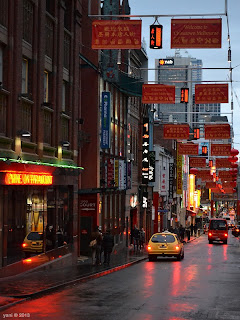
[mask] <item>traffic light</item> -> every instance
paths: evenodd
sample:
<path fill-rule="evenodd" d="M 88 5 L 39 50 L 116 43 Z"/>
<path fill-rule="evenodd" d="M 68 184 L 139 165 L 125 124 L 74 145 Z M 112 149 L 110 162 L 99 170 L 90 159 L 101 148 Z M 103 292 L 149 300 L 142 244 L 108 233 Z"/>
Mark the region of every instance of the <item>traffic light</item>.
<path fill-rule="evenodd" d="M 187 88 L 181 88 L 181 101 L 179 102 L 183 103 L 187 103 L 189 99 L 189 89 Z"/>
<path fill-rule="evenodd" d="M 203 156 L 207 156 L 208 155 L 208 151 L 207 146 L 202 146 L 202 154 Z"/>
<path fill-rule="evenodd" d="M 150 25 L 150 48 L 153 49 L 161 49 L 162 47 L 162 32 L 163 26 L 161 25 Z"/>
<path fill-rule="evenodd" d="M 194 128 L 194 139 L 199 139 L 200 137 L 200 129 L 198 128 Z"/>

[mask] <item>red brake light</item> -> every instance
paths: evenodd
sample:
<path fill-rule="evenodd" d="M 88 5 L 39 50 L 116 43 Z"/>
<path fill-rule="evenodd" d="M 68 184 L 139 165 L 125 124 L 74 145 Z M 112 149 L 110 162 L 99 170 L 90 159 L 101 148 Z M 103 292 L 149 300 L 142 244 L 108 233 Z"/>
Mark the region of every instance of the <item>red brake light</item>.
<path fill-rule="evenodd" d="M 151 246 L 148 246 L 148 251 L 150 251 L 152 249 Z"/>
<path fill-rule="evenodd" d="M 239 232 L 239 229 L 236 229 L 237 232 Z"/>
<path fill-rule="evenodd" d="M 175 249 L 178 250 L 181 248 L 178 246 L 176 246 Z"/>
<path fill-rule="evenodd" d="M 228 237 L 228 234 L 227 233 L 223 234 L 226 236 L 224 237 Z"/>
<path fill-rule="evenodd" d="M 207 235 L 211 237 L 212 235 L 212 233 L 210 233 Z"/>

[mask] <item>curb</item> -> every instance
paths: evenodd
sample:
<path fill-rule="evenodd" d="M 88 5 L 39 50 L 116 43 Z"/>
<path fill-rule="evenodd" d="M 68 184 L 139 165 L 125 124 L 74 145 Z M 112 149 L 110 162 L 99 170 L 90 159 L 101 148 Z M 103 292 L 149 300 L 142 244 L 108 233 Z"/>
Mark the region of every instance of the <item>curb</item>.
<path fill-rule="evenodd" d="M 118 266 L 112 268 L 107 270 L 101 271 L 97 273 L 91 274 L 69 281 L 65 282 L 61 284 L 57 285 L 35 292 L 31 294 L 17 295 L 11 295 L 12 298 L 17 298 L 22 299 L 11 303 L 10 303 L 0 307 L 0 311 L 4 310 L 10 307 L 23 302 L 27 300 L 33 299 L 55 291 L 57 291 L 65 287 L 73 285 L 79 283 L 87 282 L 87 281 L 98 278 L 117 271 L 124 269 L 140 262 L 147 259 L 147 257 L 143 257 L 131 262 Z"/>

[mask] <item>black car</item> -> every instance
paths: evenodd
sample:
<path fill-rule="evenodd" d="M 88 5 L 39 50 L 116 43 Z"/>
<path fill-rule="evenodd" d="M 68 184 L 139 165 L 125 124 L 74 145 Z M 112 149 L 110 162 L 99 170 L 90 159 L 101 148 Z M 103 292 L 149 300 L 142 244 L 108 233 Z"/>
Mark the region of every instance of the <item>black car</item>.
<path fill-rule="evenodd" d="M 232 235 L 235 235 L 233 236 L 238 237 L 240 233 L 240 225 L 236 225 L 236 226 L 232 228 Z"/>

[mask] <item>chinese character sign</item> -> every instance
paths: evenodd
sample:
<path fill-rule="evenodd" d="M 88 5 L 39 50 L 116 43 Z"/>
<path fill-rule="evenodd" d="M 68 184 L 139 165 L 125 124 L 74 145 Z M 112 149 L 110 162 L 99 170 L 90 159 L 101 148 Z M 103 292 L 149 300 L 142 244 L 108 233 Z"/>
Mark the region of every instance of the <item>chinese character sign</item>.
<path fill-rule="evenodd" d="M 175 49 L 184 48 L 221 48 L 222 36 L 222 19 L 171 19 L 171 48 L 177 48 Z"/>
<path fill-rule="evenodd" d="M 149 180 L 149 120 L 148 118 L 144 118 L 143 121 L 143 126 L 142 145 L 142 184 L 148 184 Z"/>
<path fill-rule="evenodd" d="M 231 164 L 229 160 L 227 159 L 229 158 L 216 158 L 216 168 L 231 168 Z"/>
<path fill-rule="evenodd" d="M 231 144 L 211 144 L 211 156 L 229 156 L 231 155 L 230 151 L 231 153 Z"/>
<path fill-rule="evenodd" d="M 162 168 L 161 173 L 161 194 L 165 194 L 167 190 L 167 173 L 166 169 Z"/>
<path fill-rule="evenodd" d="M 230 125 L 228 124 L 223 124 L 209 125 L 205 124 L 204 128 L 205 132 L 205 139 L 226 139 L 230 139 L 231 135 L 230 134 Z"/>
<path fill-rule="evenodd" d="M 196 104 L 215 103 L 228 103 L 228 84 L 196 84 L 195 87 L 195 102 Z"/>
<path fill-rule="evenodd" d="M 189 160 L 189 166 L 192 167 L 197 168 L 206 167 L 206 158 L 191 157 Z"/>
<path fill-rule="evenodd" d="M 190 143 L 179 143 L 178 148 L 178 154 L 181 155 L 198 155 L 198 150 L 199 146 L 198 144 Z"/>
<path fill-rule="evenodd" d="M 146 104 L 157 103 L 171 104 L 175 104 L 175 86 L 170 85 L 154 84 L 144 84 L 142 87 L 142 103 Z"/>
<path fill-rule="evenodd" d="M 180 140 L 184 139 L 189 139 L 189 125 L 187 124 L 177 125 L 173 124 L 165 124 L 164 127 L 164 139 L 180 139 Z"/>
<path fill-rule="evenodd" d="M 149 182 L 155 182 L 155 151 L 149 151 Z"/>
<path fill-rule="evenodd" d="M 92 49 L 141 49 L 141 20 L 97 20 L 92 22 Z"/>

